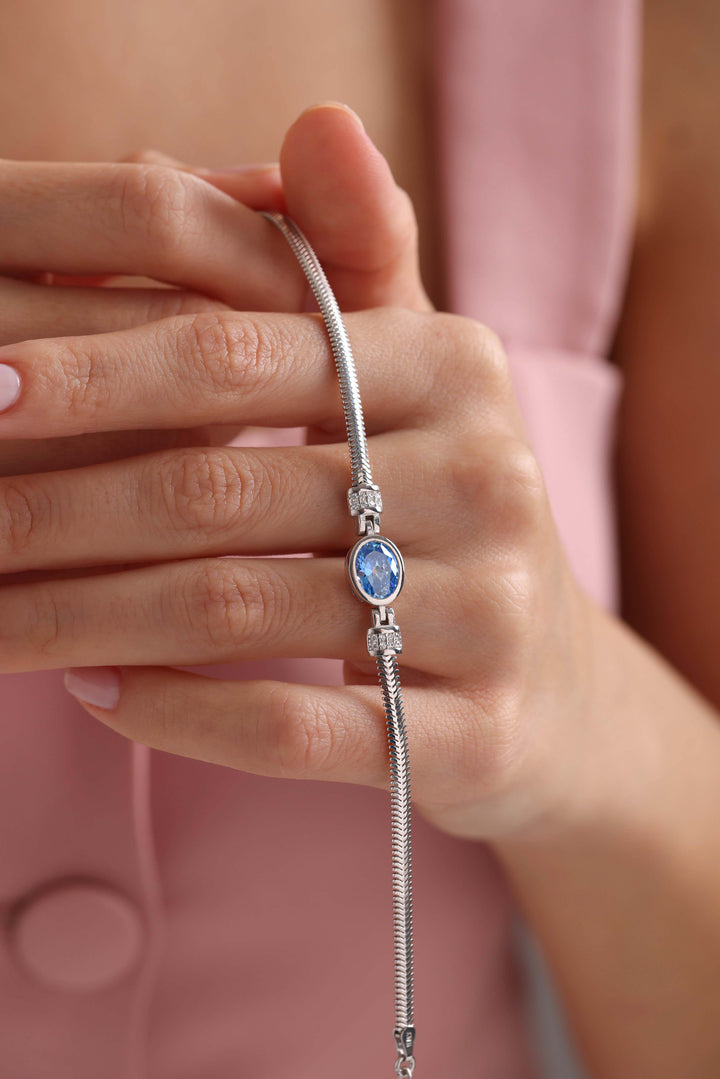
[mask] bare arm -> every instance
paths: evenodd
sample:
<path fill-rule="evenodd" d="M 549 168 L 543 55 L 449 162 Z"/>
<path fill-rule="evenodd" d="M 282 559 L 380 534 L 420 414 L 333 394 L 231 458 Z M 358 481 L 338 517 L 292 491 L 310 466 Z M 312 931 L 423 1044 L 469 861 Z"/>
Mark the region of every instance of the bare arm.
<path fill-rule="evenodd" d="M 717 662 L 718 614 L 720 603 L 720 179 L 720 8 L 709 0 L 652 0 L 646 14 L 646 47 L 638 231 L 626 306 L 617 343 L 617 358 L 624 370 L 625 390 L 621 414 L 618 467 L 626 616 L 631 625 L 660 650 L 705 695 L 720 707 L 720 666 Z"/>
<path fill-rule="evenodd" d="M 606 741 L 586 782 L 586 803 L 564 835 L 540 841 L 499 844 L 499 853 L 549 958 L 585 1060 L 595 1079 L 709 1079 L 720 1075 L 720 762 L 718 626 L 720 603 L 720 115 L 720 11 L 707 0 L 650 0 L 645 11 L 645 60 L 638 221 L 635 251 L 616 352 L 626 382 L 619 421 L 618 470 L 625 616 L 632 627 L 670 661 L 676 671 L 622 625 L 598 613 L 595 620 L 595 720 Z"/>
<path fill-rule="evenodd" d="M 495 845 L 521 903 L 540 940 L 551 965 L 581 1052 L 593 1079 L 715 1079 L 720 1073 L 720 794 L 720 731 L 717 713 L 653 651 L 618 622 L 597 612 L 595 617 L 593 751 L 587 775 L 578 777 L 576 811 L 564 829 L 540 838 L 506 840 Z"/>

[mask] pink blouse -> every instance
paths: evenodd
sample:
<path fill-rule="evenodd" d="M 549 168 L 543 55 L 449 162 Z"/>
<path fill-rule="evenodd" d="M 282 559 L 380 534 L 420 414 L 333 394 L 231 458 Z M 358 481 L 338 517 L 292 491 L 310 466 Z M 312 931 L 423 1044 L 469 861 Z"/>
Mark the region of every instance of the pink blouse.
<path fill-rule="evenodd" d="M 134 746 L 93 720 L 63 691 L 61 671 L 0 678 L 0 901 L 4 915 L 0 953 L 0 1071 L 13 1079 L 313 1079 L 389 1074 L 393 1002 L 388 795 L 360 786 L 263 778 Z M 600 602 L 613 606 L 616 585 L 609 459 L 618 376 L 604 359 L 622 287 L 630 225 L 637 44 L 635 0 L 507 2 L 503 0 L 436 0 L 435 20 L 437 112 L 444 198 L 443 214 L 454 309 L 491 325 L 505 340 L 526 426 L 545 473 L 558 525 L 579 580 Z M 531 1079 L 536 1073 L 520 974 L 511 956 L 511 899 L 496 863 L 485 845 L 452 838 L 414 818 L 417 1053 L 425 1076 L 471 1075 L 477 1079 Z M 340 662 L 289 660 L 236 666 L 233 677 L 342 683 Z M 301 430 L 269 432 L 265 444 L 300 442 Z"/>

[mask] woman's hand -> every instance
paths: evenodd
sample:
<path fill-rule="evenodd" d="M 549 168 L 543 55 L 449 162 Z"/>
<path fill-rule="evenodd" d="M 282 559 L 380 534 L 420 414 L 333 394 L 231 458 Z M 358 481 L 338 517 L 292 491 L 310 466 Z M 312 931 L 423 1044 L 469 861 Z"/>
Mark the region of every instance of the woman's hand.
<path fill-rule="evenodd" d="M 262 222 L 244 205 L 197 177 L 180 175 L 175 169 L 159 168 L 139 154 L 135 164 L 67 164 L 0 161 L 0 310 L 0 346 L 33 339 L 120 331 L 176 314 L 227 309 L 228 305 L 262 309 L 276 304 L 278 276 L 299 306 L 305 292 L 279 237 L 270 243 Z M 0 476 L 71 467 L 124 456 L 165 445 L 209 441 L 208 432 L 132 430 L 128 422 L 120 432 L 95 431 L 77 437 L 49 438 L 50 426 L 33 430 L 28 439 L 4 436 L 0 444 Z M 278 177 L 273 170 L 251 169 L 233 178 L 230 191 L 248 205 L 278 203 Z M 20 386 L 11 370 L 0 371 L 0 413 L 11 406 Z M 117 275 L 154 279 L 177 287 L 98 287 Z"/>
<path fill-rule="evenodd" d="M 326 332 L 319 315 L 301 314 L 301 279 L 273 226 L 246 211 L 221 235 L 205 233 L 205 205 L 187 198 L 200 181 L 155 170 L 146 206 L 133 186 L 134 215 L 163 222 L 163 261 L 147 264 L 149 274 L 211 289 L 221 300 L 254 310 L 187 313 L 107 333 L 27 342 L 0 350 L 0 362 L 18 370 L 22 392 L 0 422 L 3 437 L 24 439 L 137 429 L 196 428 L 212 423 L 310 427 L 310 446 L 265 449 L 198 446 L 69 470 L 0 480 L 0 571 L 17 576 L 0 591 L 0 659 L 4 672 L 73 666 L 67 686 L 97 718 L 129 737 L 162 749 L 268 775 L 388 786 L 387 744 L 374 664 L 364 648 L 369 609 L 353 599 L 344 576 L 344 554 L 356 538 L 344 501 L 349 477 L 341 400 Z M 286 206 L 315 246 L 341 302 L 356 359 L 374 472 L 386 504 L 382 526 L 406 557 L 406 585 L 395 607 L 404 642 L 402 665 L 416 808 L 442 829 L 473 837 L 531 831 L 565 814 L 575 793 L 584 731 L 587 611 L 557 540 L 538 466 L 526 443 L 501 346 L 492 333 L 472 320 L 432 312 L 419 280 L 413 210 L 362 129 L 340 108 L 320 108 L 300 116 L 286 137 L 281 158 Z M 212 680 L 168 667 L 290 656 L 343 658 L 348 687 Z M 65 257 L 67 273 L 116 271 L 127 238 L 119 228 L 92 262 Z M 115 572 L 27 583 L 21 574 L 113 566 Z M 315 559 L 267 558 L 311 551 Z"/>

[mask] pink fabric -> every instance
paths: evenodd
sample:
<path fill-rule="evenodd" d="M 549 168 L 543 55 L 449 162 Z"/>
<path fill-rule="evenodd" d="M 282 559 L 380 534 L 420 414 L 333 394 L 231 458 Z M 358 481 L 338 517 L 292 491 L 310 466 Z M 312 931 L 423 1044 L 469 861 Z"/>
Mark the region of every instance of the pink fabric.
<path fill-rule="evenodd" d="M 0 953 L 0 1058 L 3 1074 L 22 1079 L 225 1079 L 242 1074 L 257 1079 L 329 1079 L 343 1073 L 383 1075 L 391 1058 L 392 985 L 388 800 L 385 792 L 345 785 L 270 780 L 135 747 L 93 721 L 63 692 L 60 673 L 2 677 L 0 737 L 0 898 L 5 914 Z M 603 602 L 612 605 L 615 585 L 608 461 L 617 378 L 602 357 L 620 294 L 628 237 L 636 58 L 636 14 L 633 0 L 585 4 L 564 0 L 517 6 L 502 0 L 437 2 L 438 120 L 453 308 L 497 327 L 507 344 L 527 431 L 544 467 L 557 524 L 582 584 Z M 510 900 L 496 865 L 485 846 L 453 839 L 415 819 L 418 1052 L 426 1075 L 471 1074 L 479 1079 L 529 1079 L 534 1074 L 519 983 L 510 958 Z M 56 910 L 56 930 L 90 942 L 100 929 L 132 941 L 142 940 L 142 954 L 125 971 L 111 940 L 96 959 L 78 944 L 79 958 L 43 946 Z M 333 661 L 281 661 L 234 668 L 235 677 L 340 683 L 342 665 Z M 266 434 L 266 442 L 299 441 L 298 430 Z M 58 961 L 65 962 L 72 987 L 58 988 Z M 98 888 L 112 890 L 117 903 L 94 902 Z"/>
<path fill-rule="evenodd" d="M 635 0 L 606 0 L 596 4 L 565 0 L 516 5 L 502 0 L 441 0 L 436 6 L 436 38 L 444 76 L 437 83 L 441 147 L 439 158 L 446 196 L 445 237 L 453 309 L 489 324 L 503 338 L 531 442 L 545 473 L 551 502 L 573 567 L 589 594 L 608 607 L 616 605 L 613 506 L 608 487 L 608 462 L 619 372 L 603 359 L 620 299 L 627 262 L 632 200 L 638 66 L 638 12 Z"/>

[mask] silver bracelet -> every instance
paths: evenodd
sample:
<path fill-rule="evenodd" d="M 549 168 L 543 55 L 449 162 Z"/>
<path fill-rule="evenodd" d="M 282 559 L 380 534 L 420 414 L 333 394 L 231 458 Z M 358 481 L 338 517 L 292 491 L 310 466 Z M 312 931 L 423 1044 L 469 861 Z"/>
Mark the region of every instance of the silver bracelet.
<path fill-rule="evenodd" d="M 367 650 L 376 660 L 385 708 L 390 759 L 393 911 L 395 971 L 395 1025 L 393 1034 L 397 1055 L 395 1070 L 398 1078 L 411 1079 L 415 1064 L 414 1049 L 411 825 L 411 797 L 407 738 L 397 659 L 402 650 L 401 633 L 390 604 L 398 597 L 404 580 L 404 562 L 396 545 L 380 534 L 381 492 L 372 481 L 363 416 L 353 356 L 340 309 L 315 252 L 295 222 L 285 215 L 261 211 L 283 234 L 301 266 L 319 306 L 329 337 L 340 383 L 350 454 L 352 484 L 347 493 L 349 513 L 356 519 L 360 537 L 346 556 L 346 572 L 354 595 L 372 606 L 372 624 L 367 633 Z"/>

